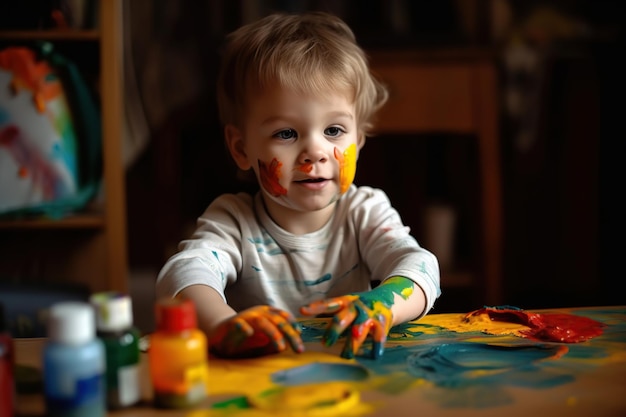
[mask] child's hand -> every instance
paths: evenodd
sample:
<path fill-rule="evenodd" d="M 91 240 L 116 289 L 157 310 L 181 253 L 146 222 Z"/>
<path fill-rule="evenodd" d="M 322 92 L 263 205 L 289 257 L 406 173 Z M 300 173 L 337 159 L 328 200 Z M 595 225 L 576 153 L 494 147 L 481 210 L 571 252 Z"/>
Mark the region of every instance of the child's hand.
<path fill-rule="evenodd" d="M 369 334 L 373 340 L 372 357 L 375 359 L 382 356 L 388 333 L 392 323 L 392 313 L 390 308 L 371 296 L 371 293 L 361 293 L 348 295 L 314 302 L 300 309 L 301 313 L 305 315 L 334 314 L 332 320 L 324 335 L 324 345 L 329 346 L 334 344 L 346 329 L 350 328 L 341 356 L 345 358 L 353 358 Z"/>
<path fill-rule="evenodd" d="M 281 352 L 287 348 L 287 342 L 296 353 L 304 352 L 304 346 L 300 335 L 301 329 L 295 318 L 285 311 L 269 306 L 256 306 L 245 310 L 219 324 L 209 338 L 209 344 L 211 351 L 220 356 L 227 357 L 252 357 Z"/>

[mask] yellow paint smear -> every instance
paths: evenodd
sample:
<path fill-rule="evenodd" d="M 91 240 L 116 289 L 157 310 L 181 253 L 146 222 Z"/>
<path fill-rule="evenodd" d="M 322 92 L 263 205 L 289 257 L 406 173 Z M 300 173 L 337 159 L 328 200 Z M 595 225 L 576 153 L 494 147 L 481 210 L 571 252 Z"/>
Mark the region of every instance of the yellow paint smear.
<path fill-rule="evenodd" d="M 272 382 L 270 377 L 273 373 L 315 362 L 334 363 L 350 363 L 355 361 L 345 359 L 333 353 L 307 351 L 300 354 L 286 352 L 276 355 L 251 359 L 225 360 L 211 357 L 209 361 L 209 382 L 208 391 L 211 396 L 245 396 L 250 404 L 250 409 L 217 409 L 197 410 L 189 413 L 186 417 L 208 417 L 231 416 L 236 412 L 237 416 L 249 417 L 264 416 L 323 417 L 340 416 L 360 416 L 372 413 L 373 405 L 360 402 L 359 388 L 361 384 L 348 382 L 334 382 L 314 383 L 285 387 Z"/>
<path fill-rule="evenodd" d="M 439 314 L 427 315 L 415 323 L 416 327 L 410 330 L 420 331 L 427 334 L 436 334 L 441 331 L 436 328 L 429 328 L 420 325 L 427 325 L 436 326 L 448 330 L 461 333 L 468 332 L 480 332 L 495 335 L 511 335 L 523 337 L 522 332 L 531 328 L 521 324 L 491 320 L 487 314 L 482 314 L 470 317 L 465 319 L 466 314 L 451 313 L 449 314 Z"/>
<path fill-rule="evenodd" d="M 343 415 L 352 408 L 358 405 L 360 401 L 360 395 L 357 390 L 345 383 L 337 382 L 328 382 L 326 383 L 307 384 L 291 387 L 282 387 L 264 392 L 248 398 L 250 404 L 259 409 L 274 412 L 306 412 L 307 416 Z"/>
<path fill-rule="evenodd" d="M 340 363 L 346 363 L 347 360 L 335 355 L 323 352 L 311 352 L 307 351 L 302 353 L 284 352 L 279 355 L 275 355 L 251 359 L 225 360 L 210 357 L 209 364 L 209 395 L 235 394 L 248 396 L 255 395 L 277 385 L 271 381 L 271 373 L 315 362 Z"/>

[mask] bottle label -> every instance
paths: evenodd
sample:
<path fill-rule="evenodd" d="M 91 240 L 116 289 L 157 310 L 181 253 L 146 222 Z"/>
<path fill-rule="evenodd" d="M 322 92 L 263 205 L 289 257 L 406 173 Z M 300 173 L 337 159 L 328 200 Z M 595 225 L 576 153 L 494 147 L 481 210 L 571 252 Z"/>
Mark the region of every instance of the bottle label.
<path fill-rule="evenodd" d="M 140 389 L 139 368 L 136 364 L 131 366 L 121 367 L 118 370 L 118 387 L 119 389 L 118 394 L 119 406 L 129 406 L 139 401 L 140 397 Z"/>
<path fill-rule="evenodd" d="M 52 416 L 104 416 L 105 412 L 104 387 L 104 374 L 98 374 L 90 377 L 68 380 L 70 379 L 59 380 L 60 383 L 55 391 L 46 393 L 46 403 L 47 415 Z"/>
<path fill-rule="evenodd" d="M 194 366 L 190 366 L 186 368 L 183 374 L 183 383 L 174 391 L 170 391 L 166 392 L 157 390 L 155 392 L 155 399 L 157 406 L 169 408 L 185 408 L 197 404 L 207 396 L 208 376 L 208 368 L 205 362 Z"/>

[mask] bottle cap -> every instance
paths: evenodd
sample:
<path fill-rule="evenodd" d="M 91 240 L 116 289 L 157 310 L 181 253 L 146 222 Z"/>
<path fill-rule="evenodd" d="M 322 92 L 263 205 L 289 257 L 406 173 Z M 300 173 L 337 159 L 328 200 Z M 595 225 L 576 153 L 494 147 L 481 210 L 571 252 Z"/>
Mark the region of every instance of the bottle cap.
<path fill-rule="evenodd" d="M 109 331 L 111 332 L 125 330 L 129 328 L 133 325 L 133 317 L 131 297 L 122 293 L 110 291 L 111 292 L 102 292 L 94 294 L 90 297 L 90 302 L 93 306 L 95 310 L 96 322 L 96 326 L 97 330 L 105 332 Z"/>
<path fill-rule="evenodd" d="M 79 345 L 91 341 L 95 336 L 95 327 L 94 312 L 92 306 L 87 303 L 75 301 L 70 301 L 66 302 L 60 302 L 52 305 L 49 311 L 47 332 L 50 340 L 54 342 L 73 345 Z"/>
<path fill-rule="evenodd" d="M 156 330 L 176 332 L 196 328 L 197 322 L 195 306 L 191 300 L 184 299 L 177 297 L 178 298 L 164 299 L 159 300 L 156 305 Z"/>

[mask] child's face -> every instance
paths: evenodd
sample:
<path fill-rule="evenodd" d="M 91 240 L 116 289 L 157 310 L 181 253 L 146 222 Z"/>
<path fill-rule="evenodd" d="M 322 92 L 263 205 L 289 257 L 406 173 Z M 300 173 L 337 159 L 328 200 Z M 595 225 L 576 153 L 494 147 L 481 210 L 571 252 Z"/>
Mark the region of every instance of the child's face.
<path fill-rule="evenodd" d="M 333 91 L 325 95 L 304 95 L 274 87 L 262 95 L 249 98 L 245 120 L 240 128 L 226 127 L 226 135 L 230 150 L 239 167 L 245 170 L 252 168 L 264 192 L 266 204 L 280 210 L 292 210 L 307 212 L 322 210 L 331 206 L 352 182 L 356 168 L 356 161 L 361 143 L 358 131 L 354 105 L 347 94 Z"/>

